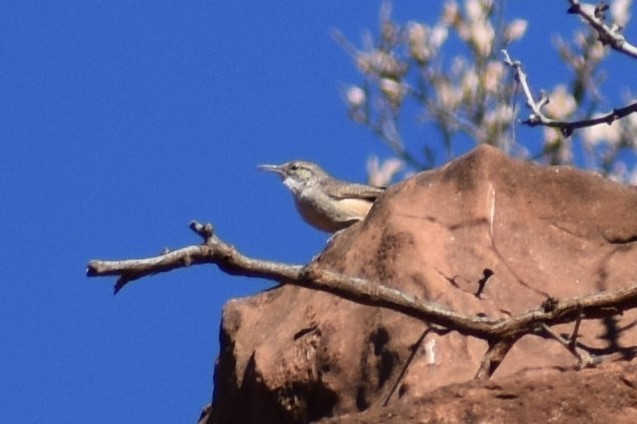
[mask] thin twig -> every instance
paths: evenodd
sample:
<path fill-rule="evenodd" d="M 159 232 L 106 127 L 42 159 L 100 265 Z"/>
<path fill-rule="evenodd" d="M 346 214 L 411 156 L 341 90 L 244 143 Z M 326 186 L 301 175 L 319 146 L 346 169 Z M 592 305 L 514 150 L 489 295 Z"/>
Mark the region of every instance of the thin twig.
<path fill-rule="evenodd" d="M 580 306 L 578 309 L 577 317 L 572 334 L 570 339 L 569 348 L 574 349 L 575 349 L 579 332 L 580 327 L 583 316 L 582 310 Z"/>
<path fill-rule="evenodd" d="M 582 349 L 577 348 L 576 344 L 571 340 L 567 340 L 563 337 L 555 332 L 548 326 L 543 323 L 539 326 L 552 338 L 557 341 L 563 346 L 566 347 L 569 352 L 578 359 L 578 368 L 581 369 L 590 367 L 594 367 L 600 363 L 599 359 L 593 355 Z"/>
<path fill-rule="evenodd" d="M 516 74 L 516 79 L 521 85 L 526 98 L 526 103 L 532 112 L 529 116 L 523 123 L 532 127 L 538 125 L 555 128 L 559 129 L 564 136 L 568 137 L 577 129 L 602 124 L 610 125 L 615 121 L 637 111 L 637 102 L 621 108 L 613 110 L 599 117 L 569 122 L 551 119 L 546 116 L 542 111 L 542 107 L 549 103 L 549 98 L 544 94 L 539 101 L 535 100 L 528 83 L 527 76 L 522 69 L 521 62 L 512 60 L 507 50 L 503 49 L 502 52 L 505 57 L 504 63 L 513 68 Z"/>
<path fill-rule="evenodd" d="M 621 33 L 621 28 L 616 25 L 609 27 L 602 18 L 603 13 L 599 13 L 599 7 L 589 4 L 581 4 L 579 0 L 568 0 L 571 5 L 567 11 L 570 14 L 576 14 L 580 16 L 597 32 L 599 41 L 605 46 L 609 45 L 613 49 L 634 58 L 637 58 L 637 47 L 628 42 Z"/>
<path fill-rule="evenodd" d="M 483 357 L 479 368 L 474 378 L 477 380 L 484 380 L 490 378 L 504 359 L 506 355 L 518 339 L 518 338 L 505 338 L 501 339 L 489 340 L 489 346 Z"/>

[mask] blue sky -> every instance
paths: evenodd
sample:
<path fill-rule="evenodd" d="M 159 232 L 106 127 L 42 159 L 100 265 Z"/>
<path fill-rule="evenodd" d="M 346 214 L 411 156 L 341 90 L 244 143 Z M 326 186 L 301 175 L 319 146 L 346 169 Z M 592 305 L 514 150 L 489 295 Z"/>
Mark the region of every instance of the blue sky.
<path fill-rule="evenodd" d="M 376 29 L 379 1 L 276 2 L 146 1 L 25 0 L 0 3 L 0 222 L 3 277 L 0 286 L 0 422 L 174 423 L 195 421 L 201 408 L 210 400 L 222 305 L 230 298 L 256 293 L 272 283 L 227 276 L 211 266 L 181 270 L 133 283 L 114 298 L 112 278 L 89 279 L 84 275 L 87 260 L 143 257 L 201 241 L 186 227 L 191 219 L 214 222 L 220 236 L 248 255 L 294 263 L 306 262 L 324 246 L 326 236 L 303 224 L 294 211 L 291 198 L 275 176 L 258 172 L 255 165 L 303 158 L 316 161 L 341 178 L 364 182 L 366 158 L 374 154 L 387 157 L 389 153 L 372 135 L 348 121 L 338 88 L 360 80 L 349 58 L 329 35 L 335 27 L 355 42 L 366 28 Z M 512 1 L 509 12 L 530 19 L 528 35 L 511 54 L 526 62 L 534 84 L 552 87 L 564 75 L 550 41 L 557 28 L 568 37 L 578 20 L 564 15 L 565 5 Z M 436 2 L 396 1 L 396 18 L 431 22 L 439 11 Z M 633 72 L 635 61 L 615 57 L 609 64 L 610 76 Z M 435 132 L 422 127 L 413 139 L 435 138 Z M 521 129 L 521 137 L 540 137 L 539 130 Z M 608 85 L 618 90 L 620 78 Z"/>

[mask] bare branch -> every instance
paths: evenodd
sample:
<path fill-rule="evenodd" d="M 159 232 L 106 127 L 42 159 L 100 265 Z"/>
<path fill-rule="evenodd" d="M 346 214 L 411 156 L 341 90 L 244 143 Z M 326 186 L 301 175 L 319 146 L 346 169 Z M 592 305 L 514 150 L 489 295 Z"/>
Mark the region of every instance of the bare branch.
<path fill-rule="evenodd" d="M 115 286 L 116 293 L 129 282 L 147 276 L 193 265 L 208 263 L 215 264 L 227 274 L 269 279 L 278 282 L 327 292 L 361 304 L 386 308 L 413 317 L 436 327 L 489 341 L 489 347 L 476 378 L 490 377 L 513 344 L 524 335 L 534 333 L 538 325 L 552 326 L 557 324 L 618 314 L 637 305 L 637 283 L 619 290 L 559 301 L 554 299 L 547 300 L 541 307 L 507 319 L 494 319 L 482 316 L 466 316 L 434 303 L 420 300 L 414 296 L 369 280 L 348 276 L 323 269 L 312 263 L 306 266 L 285 264 L 246 257 L 214 234 L 212 225 L 193 221 L 189 227 L 204 239 L 203 245 L 190 246 L 151 258 L 116 261 L 89 261 L 87 276 L 120 276 Z"/>
<path fill-rule="evenodd" d="M 606 6 L 605 4 L 595 6 L 591 4 L 581 4 L 579 0 L 568 0 L 571 6 L 567 11 L 567 13 L 580 15 L 597 33 L 599 41 L 605 46 L 610 46 L 614 49 L 631 57 L 637 58 L 637 47 L 628 42 L 621 33 L 621 27 L 614 25 L 611 27 L 605 24 L 603 17 Z"/>
<path fill-rule="evenodd" d="M 88 277 L 103 276 L 120 276 L 115 286 L 115 295 L 128 283 L 143 277 L 176 269 L 206 263 L 217 264 L 221 270 L 231 275 L 241 275 L 250 277 L 263 278 L 276 281 L 293 281 L 300 280 L 303 267 L 299 265 L 288 265 L 272 262 L 255 260 L 242 255 L 232 246 L 224 242 L 217 237 L 211 224 L 203 225 L 193 220 L 189 227 L 204 239 L 203 244 L 185 247 L 156 257 L 119 261 L 105 261 L 93 260 L 88 263 L 87 273 Z"/>
<path fill-rule="evenodd" d="M 542 329 L 552 338 L 565 347 L 566 347 L 569 352 L 578 359 L 578 368 L 580 369 L 594 367 L 600 363 L 600 359 L 585 350 L 578 348 L 575 342 L 575 339 L 567 340 L 563 337 L 544 324 L 541 324 Z"/>
<path fill-rule="evenodd" d="M 559 129 L 564 136 L 568 137 L 577 129 L 602 124 L 610 125 L 615 121 L 637 111 L 637 102 L 618 109 L 614 109 L 606 114 L 595 118 L 569 122 L 551 119 L 544 115 L 541 108 L 549 102 L 549 98 L 544 94 L 539 101 L 535 101 L 528 84 L 527 77 L 522 68 L 521 62 L 512 60 L 507 51 L 503 49 L 502 52 L 505 57 L 504 63 L 511 67 L 515 70 L 516 77 L 523 89 L 528 107 L 532 110 L 532 114 L 523 123 L 532 127 L 538 125 L 555 128 Z"/>
<path fill-rule="evenodd" d="M 211 233 L 205 235 L 204 244 L 197 246 L 189 246 L 157 257 L 119 261 L 90 261 L 87 271 L 87 276 L 120 276 L 115 288 L 116 294 L 127 283 L 143 277 L 192 265 L 208 263 L 215 264 L 223 271 L 229 274 L 268 279 L 282 283 L 325 291 L 360 303 L 388 308 L 447 328 L 455 328 L 458 324 L 464 333 L 481 338 L 489 337 L 489 319 L 467 317 L 430 302 L 425 302 L 401 291 L 360 278 L 351 277 L 315 267 L 311 264 L 305 267 L 249 258 L 241 254 L 232 246 L 219 239 L 212 231 L 212 226 L 194 222 L 189 226 L 201 235 L 197 229 L 209 228 Z"/>
<path fill-rule="evenodd" d="M 579 332 L 580 327 L 583 316 L 582 312 L 581 305 L 578 311 L 577 319 L 571 336 L 569 344 L 569 348 L 574 349 L 577 343 L 577 339 Z"/>
<path fill-rule="evenodd" d="M 481 364 L 474 378 L 478 380 L 484 380 L 490 378 L 504 359 L 506 355 L 518 339 L 502 339 L 489 341 L 489 347 L 482 359 Z"/>

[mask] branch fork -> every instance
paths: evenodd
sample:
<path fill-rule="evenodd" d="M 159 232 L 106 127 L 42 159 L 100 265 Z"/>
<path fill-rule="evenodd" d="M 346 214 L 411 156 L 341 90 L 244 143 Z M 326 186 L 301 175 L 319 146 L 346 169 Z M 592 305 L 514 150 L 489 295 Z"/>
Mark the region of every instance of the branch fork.
<path fill-rule="evenodd" d="M 500 50 L 504 56 L 504 63 L 514 70 L 516 79 L 521 85 L 526 98 L 526 104 L 532 111 L 528 118 L 522 122 L 532 127 L 539 125 L 559 129 L 563 136 L 568 138 L 577 129 L 602 124 L 610 125 L 615 121 L 637 111 L 637 102 L 618 109 L 614 109 L 610 112 L 600 117 L 576 121 L 569 122 L 551 119 L 542 112 L 542 108 L 551 101 L 544 92 L 538 101 L 535 100 L 528 83 L 527 74 L 523 71 L 521 62 L 517 60 L 513 60 L 506 49 Z"/>
<path fill-rule="evenodd" d="M 487 341 L 489 345 L 476 376 L 480 379 L 490 377 L 497 368 L 515 342 L 525 335 L 535 333 L 539 326 L 548 332 L 551 326 L 575 321 L 575 329 L 570 341 L 561 340 L 586 366 L 595 362 L 576 349 L 575 342 L 581 320 L 598 318 L 617 314 L 637 306 L 637 283 L 616 291 L 599 293 L 579 298 L 562 300 L 549 299 L 537 308 L 509 318 L 495 319 L 483 316 L 468 316 L 431 302 L 419 299 L 412 295 L 376 282 L 341 274 L 321 268 L 313 262 L 305 266 L 286 264 L 250 258 L 243 255 L 233 246 L 220 239 L 215 233 L 212 225 L 192 221 L 188 227 L 203 239 L 203 244 L 184 247 L 155 257 L 117 261 L 94 260 L 89 262 L 87 272 L 88 277 L 109 276 L 118 276 L 115 286 L 115 293 L 119 292 L 125 285 L 140 278 L 194 265 L 215 264 L 225 273 L 272 280 L 282 284 L 290 284 L 310 289 L 324 291 L 362 304 L 390 309 L 417 319 L 442 331 L 456 331 L 464 335 L 478 338 Z"/>

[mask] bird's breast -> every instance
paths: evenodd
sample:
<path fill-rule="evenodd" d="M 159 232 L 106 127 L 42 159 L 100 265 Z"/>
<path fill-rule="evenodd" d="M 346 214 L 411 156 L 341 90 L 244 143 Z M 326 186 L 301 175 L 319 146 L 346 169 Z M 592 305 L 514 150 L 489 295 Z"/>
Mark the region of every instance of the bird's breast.
<path fill-rule="evenodd" d="M 367 215 L 372 206 L 372 202 L 362 199 L 334 199 L 326 196 L 322 199 L 311 198 L 299 196 L 295 202 L 298 210 L 306 222 L 318 229 L 331 233 L 338 231 L 351 225 L 357 221 L 363 220 Z"/>

